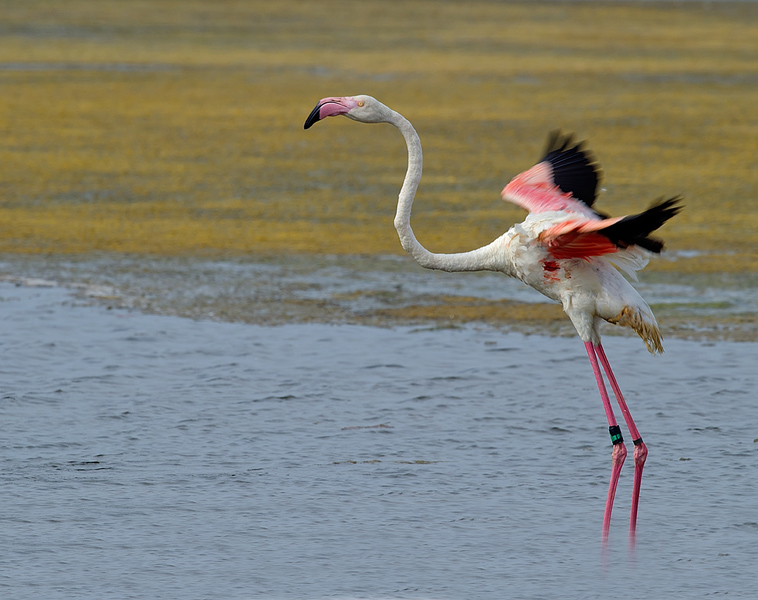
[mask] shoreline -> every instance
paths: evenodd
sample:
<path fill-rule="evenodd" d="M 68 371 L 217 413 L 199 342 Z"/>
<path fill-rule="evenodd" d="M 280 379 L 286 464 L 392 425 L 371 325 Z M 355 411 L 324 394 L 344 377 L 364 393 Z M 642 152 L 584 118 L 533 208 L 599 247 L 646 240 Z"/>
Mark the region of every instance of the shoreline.
<path fill-rule="evenodd" d="M 577 335 L 561 308 L 519 282 L 497 274 L 451 274 L 422 270 L 412 260 L 394 256 L 312 257 L 222 260 L 101 254 L 96 256 L 0 257 L 0 281 L 31 287 L 58 287 L 68 289 L 77 301 L 149 314 L 178 316 L 190 319 L 272 326 L 294 323 L 314 323 L 374 326 L 383 328 L 409 326 L 442 329 L 470 326 L 563 338 Z M 665 339 L 749 342 L 758 340 L 758 312 L 749 299 L 758 296 L 752 288 L 742 289 L 734 282 L 699 280 L 690 286 L 643 276 L 636 286 L 653 308 Z M 606 324 L 602 335 L 637 338 L 631 330 Z"/>

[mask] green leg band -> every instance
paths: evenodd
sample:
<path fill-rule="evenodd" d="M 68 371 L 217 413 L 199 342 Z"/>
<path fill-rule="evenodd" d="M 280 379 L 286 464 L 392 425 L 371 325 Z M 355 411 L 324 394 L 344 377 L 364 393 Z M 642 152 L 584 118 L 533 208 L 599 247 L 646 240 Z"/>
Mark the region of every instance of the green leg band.
<path fill-rule="evenodd" d="M 618 444 L 623 443 L 623 438 L 620 427 L 618 425 L 614 425 L 609 427 L 609 431 L 611 438 L 612 444 L 614 445 Z"/>

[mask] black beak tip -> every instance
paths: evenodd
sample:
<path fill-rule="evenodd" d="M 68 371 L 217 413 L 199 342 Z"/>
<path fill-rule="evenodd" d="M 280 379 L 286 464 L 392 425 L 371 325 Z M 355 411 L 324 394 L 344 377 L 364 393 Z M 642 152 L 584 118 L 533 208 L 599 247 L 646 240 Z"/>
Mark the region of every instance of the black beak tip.
<path fill-rule="evenodd" d="M 322 105 L 318 104 L 309 115 L 304 124 L 304 129 L 306 130 L 313 126 L 317 122 L 320 120 L 320 110 Z"/>

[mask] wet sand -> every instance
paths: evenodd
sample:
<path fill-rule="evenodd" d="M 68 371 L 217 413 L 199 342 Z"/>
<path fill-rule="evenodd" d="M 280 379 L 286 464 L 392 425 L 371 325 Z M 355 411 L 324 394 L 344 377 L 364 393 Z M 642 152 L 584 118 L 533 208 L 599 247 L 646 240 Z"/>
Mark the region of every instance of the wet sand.
<path fill-rule="evenodd" d="M 474 323 L 510 331 L 574 337 L 576 333 L 559 304 L 553 303 L 521 282 L 496 273 L 447 273 L 424 270 L 407 256 L 305 256 L 291 255 L 226 260 L 110 254 L 95 255 L 0 256 L 0 279 L 23 284 L 33 278 L 75 290 L 81 301 L 166 315 L 263 325 L 294 323 L 358 324 L 384 327 L 411 325 L 444 328 Z M 665 339 L 755 341 L 758 337 L 758 276 L 747 274 L 659 274 L 643 271 L 636 286 L 653 308 Z M 604 324 L 604 335 L 636 336 L 630 329 Z M 668 255 L 659 260 L 676 262 L 676 256 Z"/>

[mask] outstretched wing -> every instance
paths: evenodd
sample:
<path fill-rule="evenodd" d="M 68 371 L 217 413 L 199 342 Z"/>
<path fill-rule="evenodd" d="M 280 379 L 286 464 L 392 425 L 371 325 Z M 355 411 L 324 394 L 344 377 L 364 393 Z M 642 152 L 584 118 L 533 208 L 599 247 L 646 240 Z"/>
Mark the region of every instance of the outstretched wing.
<path fill-rule="evenodd" d="M 573 258 L 605 255 L 633 246 L 638 246 L 654 253 L 660 253 L 663 248 L 663 242 L 649 235 L 681 210 L 680 196 L 665 200 L 661 200 L 640 214 L 625 217 L 586 219 L 581 216 L 558 223 L 539 234 L 539 240 L 547 246 L 555 258 Z"/>
<path fill-rule="evenodd" d="M 572 136 L 554 130 L 550 136 L 544 158 L 532 168 L 516 176 L 503 190 L 502 198 L 526 209 L 531 213 L 554 211 L 570 213 L 575 217 L 564 220 L 542 232 L 539 238 L 556 258 L 574 258 L 606 255 L 634 245 L 656 253 L 660 253 L 664 242 L 648 236 L 681 210 L 680 197 L 661 200 L 642 213 L 630 216 L 611 218 L 593 209 L 600 177 L 599 167 L 582 142 L 574 143 Z"/>
<path fill-rule="evenodd" d="M 538 213 L 550 211 L 562 211 L 578 213 L 592 219 L 599 219 L 603 217 L 592 209 L 596 196 L 600 173 L 598 166 L 588 151 L 583 148 L 582 142 L 574 143 L 571 135 L 564 135 L 559 131 L 553 131 L 550 136 L 544 158 L 532 168 L 516 176 L 503 190 L 502 198 L 526 209 L 531 213 Z"/>

